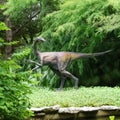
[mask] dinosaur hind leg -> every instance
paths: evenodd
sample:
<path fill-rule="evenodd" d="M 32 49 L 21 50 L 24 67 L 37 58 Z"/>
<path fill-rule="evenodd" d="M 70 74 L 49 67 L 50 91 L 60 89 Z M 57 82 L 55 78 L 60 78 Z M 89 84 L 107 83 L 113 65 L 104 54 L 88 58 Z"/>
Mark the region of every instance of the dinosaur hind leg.
<path fill-rule="evenodd" d="M 61 91 L 63 88 L 65 81 L 66 77 L 61 75 L 60 78 L 60 82 L 61 80 L 60 86 L 58 90 Z"/>
<path fill-rule="evenodd" d="M 78 85 L 79 81 L 78 78 L 73 75 L 69 72 L 65 70 L 64 70 L 60 72 L 62 73 L 60 74 L 62 74 L 67 77 L 71 78 L 75 80 L 75 89 L 78 89 Z"/>
<path fill-rule="evenodd" d="M 65 82 L 66 76 L 62 75 L 60 71 L 58 70 L 56 70 L 51 67 L 51 69 L 54 73 L 58 75 L 60 79 L 60 87 L 58 89 L 60 92 L 62 90 Z"/>

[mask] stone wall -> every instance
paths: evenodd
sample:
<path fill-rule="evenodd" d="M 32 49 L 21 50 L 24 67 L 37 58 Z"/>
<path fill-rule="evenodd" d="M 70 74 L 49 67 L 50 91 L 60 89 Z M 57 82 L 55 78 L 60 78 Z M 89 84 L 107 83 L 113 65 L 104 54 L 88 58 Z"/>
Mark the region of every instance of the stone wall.
<path fill-rule="evenodd" d="M 34 112 L 35 116 L 30 120 L 120 120 L 120 107 L 113 106 L 109 106 L 93 107 L 70 107 L 62 108 L 58 105 L 54 106 L 46 107 L 36 108 L 32 108 L 30 109 Z"/>

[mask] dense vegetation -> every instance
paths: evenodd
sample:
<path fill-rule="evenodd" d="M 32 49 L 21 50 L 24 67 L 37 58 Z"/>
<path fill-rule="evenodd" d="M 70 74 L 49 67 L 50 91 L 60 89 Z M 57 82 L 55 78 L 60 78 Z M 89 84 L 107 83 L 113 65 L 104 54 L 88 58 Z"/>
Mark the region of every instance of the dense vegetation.
<path fill-rule="evenodd" d="M 104 51 L 109 49 L 113 49 L 113 50 L 110 54 L 92 59 L 86 59 L 78 61 L 75 61 L 70 67 L 71 72 L 75 75 L 79 77 L 80 81 L 80 85 L 91 86 L 97 85 L 118 86 L 120 85 L 120 73 L 119 75 L 120 69 L 119 53 L 120 51 L 119 47 L 120 43 L 120 9 L 119 4 L 120 6 L 120 1 L 106 0 L 84 0 L 84 3 L 82 0 L 78 0 L 72 1 L 73 0 L 68 0 L 63 4 L 62 3 L 61 8 L 60 10 L 53 13 L 49 14 L 44 18 L 43 22 L 44 26 L 43 28 L 42 35 L 47 39 L 50 44 L 48 49 L 52 51 L 66 51 L 87 52 L 93 52 Z"/>
<path fill-rule="evenodd" d="M 29 81 L 28 76 L 30 75 L 26 72 L 21 72 L 19 71 L 21 67 L 15 62 L 15 59 L 11 60 L 6 60 L 2 58 L 4 56 L 0 55 L 1 56 L 0 59 L 0 119 L 4 120 L 5 119 L 10 120 L 17 119 L 22 120 L 20 119 L 28 118 L 30 114 L 30 110 L 29 112 L 26 108 L 29 108 L 30 106 L 27 95 L 30 93 L 30 90 L 28 85 Z M 6 25 L 2 22 L 0 22 L 0 31 L 5 30 L 9 30 Z M 1 38 L 0 43 L 1 46 L 6 45 L 6 44 Z"/>
<path fill-rule="evenodd" d="M 31 92 L 30 88 L 34 86 L 33 82 L 40 86 L 46 86 L 52 88 L 58 87 L 59 83 L 57 76 L 53 74 L 53 72 L 49 70 L 49 68 L 45 67 L 33 73 L 30 71 L 34 66 L 27 61 L 31 59 L 37 61 L 37 59 L 33 51 L 33 43 L 36 36 L 42 35 L 47 41 L 43 44 L 39 46 L 41 51 L 63 51 L 86 52 L 95 52 L 104 51 L 110 49 L 114 50 L 112 52 L 103 56 L 99 57 L 74 61 L 68 69 L 72 73 L 80 79 L 79 85 L 90 86 L 120 86 L 120 45 L 120 1 L 116 0 L 84 0 L 84 2 L 81 0 L 15 0 L 9 0 L 6 2 L 5 0 L 1 0 L 0 3 L 0 119 L 14 119 L 18 119 L 22 120 L 32 114 L 27 110 L 30 106 L 29 101 L 27 94 Z M 66 86 L 73 86 L 73 81 L 69 80 L 66 82 Z M 113 94 L 108 94 L 109 97 L 113 96 Z M 49 91 L 45 91 L 44 95 Z M 94 106 L 97 102 L 95 104 L 91 103 Z M 117 88 L 114 89 L 117 91 Z"/>

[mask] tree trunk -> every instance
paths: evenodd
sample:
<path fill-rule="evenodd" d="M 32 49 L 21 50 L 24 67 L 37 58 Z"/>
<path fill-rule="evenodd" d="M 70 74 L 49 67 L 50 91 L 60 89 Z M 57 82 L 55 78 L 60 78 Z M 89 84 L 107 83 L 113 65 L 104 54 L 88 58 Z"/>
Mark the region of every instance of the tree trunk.
<path fill-rule="evenodd" d="M 12 36 L 13 38 L 12 33 L 12 28 L 11 30 L 12 26 L 10 19 L 7 17 L 6 16 L 5 21 L 6 25 L 11 29 L 9 30 L 7 30 L 6 33 L 6 42 L 8 43 L 12 42 Z M 6 58 L 9 58 L 11 56 L 12 50 L 12 45 L 9 45 L 5 46 L 5 54 Z"/>

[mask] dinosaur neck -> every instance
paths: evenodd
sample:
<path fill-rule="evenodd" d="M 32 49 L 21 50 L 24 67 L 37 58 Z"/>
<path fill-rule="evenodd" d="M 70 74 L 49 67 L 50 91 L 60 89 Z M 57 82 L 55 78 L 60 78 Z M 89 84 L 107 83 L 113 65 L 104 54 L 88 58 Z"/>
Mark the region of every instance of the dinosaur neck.
<path fill-rule="evenodd" d="M 38 51 L 39 52 L 37 48 L 37 46 L 38 40 L 35 40 L 34 45 L 34 52 L 37 56 L 38 55 Z"/>

